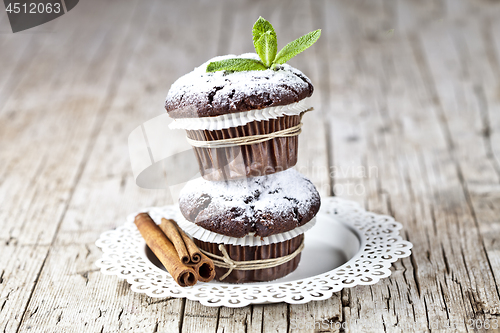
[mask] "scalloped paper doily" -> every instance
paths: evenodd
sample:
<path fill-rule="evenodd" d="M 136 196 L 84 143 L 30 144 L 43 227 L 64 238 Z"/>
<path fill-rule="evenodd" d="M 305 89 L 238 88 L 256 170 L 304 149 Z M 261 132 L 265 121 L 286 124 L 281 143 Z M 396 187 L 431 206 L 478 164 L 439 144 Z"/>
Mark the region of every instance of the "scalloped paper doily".
<path fill-rule="evenodd" d="M 197 301 L 207 306 L 242 307 L 251 304 L 273 303 L 284 302 L 291 304 L 301 304 L 316 300 L 328 299 L 335 293 L 347 287 L 376 284 L 381 278 L 389 277 L 391 264 L 401 258 L 410 256 L 412 244 L 398 236 L 402 225 L 389 216 L 375 214 L 364 210 L 357 203 L 333 197 L 324 197 L 317 218 L 316 226 L 305 233 L 305 246 L 299 266 L 296 271 L 283 278 L 269 282 L 241 284 L 231 284 L 214 281 L 207 283 L 198 282 L 195 286 L 183 288 L 177 285 L 170 275 L 157 265 L 135 225 L 130 221 L 114 230 L 103 233 L 95 244 L 103 250 L 103 257 L 96 262 L 102 273 L 126 279 L 133 291 L 146 294 L 152 297 L 183 297 Z M 167 218 L 177 210 L 174 206 L 150 208 L 162 210 Z"/>

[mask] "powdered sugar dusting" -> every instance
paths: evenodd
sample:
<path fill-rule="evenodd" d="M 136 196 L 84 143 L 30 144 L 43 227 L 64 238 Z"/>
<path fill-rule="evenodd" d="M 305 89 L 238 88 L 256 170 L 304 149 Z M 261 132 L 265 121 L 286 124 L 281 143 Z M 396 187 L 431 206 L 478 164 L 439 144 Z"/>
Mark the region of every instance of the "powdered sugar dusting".
<path fill-rule="evenodd" d="M 259 232 L 259 227 L 255 224 L 261 224 L 266 228 L 278 230 L 279 226 L 271 226 L 282 218 L 288 222 L 293 219 L 295 224 L 286 229 L 290 230 L 309 221 L 315 215 L 311 211 L 312 206 L 319 208 L 320 197 L 314 185 L 305 177 L 293 169 L 289 169 L 272 175 L 229 181 L 207 181 L 201 178 L 188 182 L 180 194 L 180 205 L 183 215 L 189 220 L 190 210 L 196 210 L 196 218 L 194 222 L 198 224 L 204 220 L 211 219 L 226 212 L 231 212 L 231 223 L 238 223 L 250 224 L 255 231 Z"/>
<path fill-rule="evenodd" d="M 272 100 L 276 100 L 280 90 L 285 89 L 291 93 L 297 95 L 300 91 L 308 90 L 311 84 L 308 78 L 300 71 L 286 64 L 281 65 L 278 70 L 269 69 L 261 71 L 252 71 L 236 72 L 229 74 L 222 71 L 207 73 L 206 68 L 210 62 L 234 58 L 247 58 L 259 60 L 258 54 L 252 53 L 247 53 L 238 56 L 232 55 L 221 56 L 213 58 L 196 68 L 191 72 L 181 77 L 171 86 L 166 99 L 166 104 L 175 105 L 192 106 L 196 108 L 197 104 L 202 103 L 205 107 L 207 101 L 200 101 L 198 96 L 210 96 L 210 103 L 217 105 L 227 103 L 229 95 L 229 109 L 238 112 L 236 106 L 231 100 L 240 100 L 248 96 L 269 94 Z"/>

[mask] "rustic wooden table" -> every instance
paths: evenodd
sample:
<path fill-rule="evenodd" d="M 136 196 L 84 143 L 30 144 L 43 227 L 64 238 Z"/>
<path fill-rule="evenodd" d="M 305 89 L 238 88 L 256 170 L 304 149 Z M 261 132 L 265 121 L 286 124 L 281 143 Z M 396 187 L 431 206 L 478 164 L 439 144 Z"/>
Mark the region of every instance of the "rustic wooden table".
<path fill-rule="evenodd" d="M 496 1 L 332 1 L 310 0 L 288 1 L 113 1 L 81 1 L 71 12 L 49 23 L 24 32 L 12 34 L 4 12 L 0 20 L 0 332 L 284 332 L 291 331 L 402 332 L 443 331 L 449 324 L 458 331 L 498 331 L 500 316 L 500 80 L 500 3 Z M 171 203 L 169 191 L 139 189 L 134 182 L 128 157 L 127 136 L 136 126 L 162 113 L 163 99 L 174 80 L 214 55 L 252 51 L 250 30 L 259 14 L 274 23 L 281 45 L 315 28 L 324 29 L 319 43 L 290 62 L 309 76 L 316 87 L 313 101 L 316 111 L 304 116 L 305 127 L 300 137 L 299 170 L 310 177 L 324 196 L 333 194 L 357 201 L 371 211 L 392 215 L 404 225 L 403 236 L 414 244 L 413 255 L 394 264 L 392 276 L 372 286 L 361 286 L 341 291 L 328 300 L 301 305 L 256 305 L 238 309 L 206 307 L 184 299 L 154 299 L 131 291 L 125 281 L 101 274 L 94 263 L 102 254 L 94 244 L 100 233 L 123 224 L 125 215 L 142 207 Z"/>

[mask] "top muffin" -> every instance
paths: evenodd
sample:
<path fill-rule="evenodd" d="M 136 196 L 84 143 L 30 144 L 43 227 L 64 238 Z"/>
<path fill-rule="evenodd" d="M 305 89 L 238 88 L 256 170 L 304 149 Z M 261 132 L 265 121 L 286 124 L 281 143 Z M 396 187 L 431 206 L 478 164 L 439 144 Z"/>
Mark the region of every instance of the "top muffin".
<path fill-rule="evenodd" d="M 248 53 L 237 56 L 231 55 L 216 57 L 196 68 L 191 72 L 181 77 L 170 87 L 165 103 L 165 107 L 170 117 L 175 118 L 185 118 L 212 117 L 227 114 L 291 104 L 311 96 L 313 92 L 312 81 L 300 71 L 286 64 L 281 65 L 275 70 L 270 69 L 258 71 L 251 71 L 228 73 L 221 71 L 206 73 L 206 67 L 210 62 L 233 58 L 250 58 L 258 60 L 257 54 Z"/>

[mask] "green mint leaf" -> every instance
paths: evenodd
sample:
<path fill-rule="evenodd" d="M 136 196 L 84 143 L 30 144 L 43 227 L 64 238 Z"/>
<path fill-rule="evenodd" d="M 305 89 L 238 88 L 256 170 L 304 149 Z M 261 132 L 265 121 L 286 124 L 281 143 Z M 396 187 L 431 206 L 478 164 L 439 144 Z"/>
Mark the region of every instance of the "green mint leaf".
<path fill-rule="evenodd" d="M 276 56 L 277 50 L 277 40 L 276 35 L 274 31 L 268 31 L 262 34 L 258 41 L 254 44 L 256 52 L 259 56 L 265 66 L 269 68 L 273 62 Z"/>
<path fill-rule="evenodd" d="M 253 27 L 252 33 L 253 35 L 253 39 L 254 47 L 259 39 L 260 39 L 261 35 L 269 31 L 273 32 L 276 36 L 274 29 L 270 22 L 261 17 L 259 17 L 259 18 L 255 23 Z"/>
<path fill-rule="evenodd" d="M 308 48 L 312 45 L 317 41 L 321 34 L 321 29 L 318 29 L 303 36 L 289 43 L 278 52 L 272 65 L 283 64 L 298 54 L 302 52 Z"/>
<path fill-rule="evenodd" d="M 262 70 L 266 70 L 267 68 L 263 63 L 257 60 L 253 59 L 233 58 L 235 59 L 228 59 L 214 62 L 210 62 L 207 67 L 206 72 L 226 71 L 237 72 L 241 71 Z"/>

